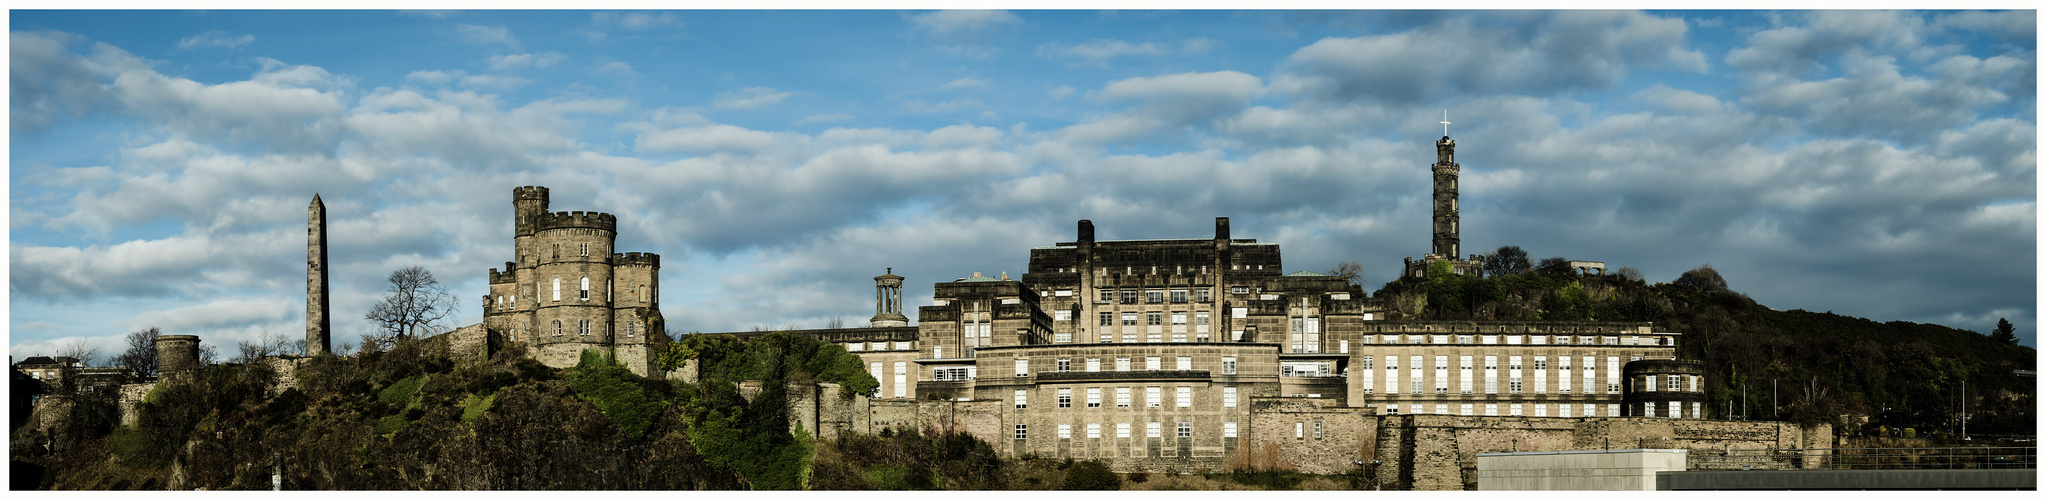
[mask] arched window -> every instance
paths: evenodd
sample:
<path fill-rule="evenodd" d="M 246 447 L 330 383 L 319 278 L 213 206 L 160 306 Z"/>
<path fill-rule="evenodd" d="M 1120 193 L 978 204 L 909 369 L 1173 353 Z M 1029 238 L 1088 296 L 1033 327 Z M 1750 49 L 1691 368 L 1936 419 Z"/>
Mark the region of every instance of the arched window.
<path fill-rule="evenodd" d="M 580 300 L 589 300 L 590 285 L 589 278 L 583 277 L 580 282 Z"/>
<path fill-rule="evenodd" d="M 559 320 L 555 320 L 553 323 L 554 331 L 555 336 L 560 336 L 563 334 L 561 324 Z"/>
<path fill-rule="evenodd" d="M 560 287 L 561 283 L 559 277 L 552 280 L 553 286 L 553 301 L 560 301 Z"/>

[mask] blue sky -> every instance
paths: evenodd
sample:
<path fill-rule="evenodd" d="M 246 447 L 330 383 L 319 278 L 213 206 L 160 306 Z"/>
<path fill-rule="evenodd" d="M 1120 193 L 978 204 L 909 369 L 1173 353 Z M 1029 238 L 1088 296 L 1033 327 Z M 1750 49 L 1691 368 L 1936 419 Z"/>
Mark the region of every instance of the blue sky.
<path fill-rule="evenodd" d="M 1076 219 L 1093 219 L 1103 239 L 1208 237 L 1214 216 L 1231 216 L 1234 235 L 1282 244 L 1289 273 L 1360 261 L 1375 291 L 1406 257 L 1428 252 L 1427 168 L 1446 108 L 1463 169 L 1463 243 L 1467 254 L 1515 244 L 1533 253 L 1635 267 L 1657 282 L 1707 262 L 1764 305 L 1985 330 L 2006 317 L 2036 346 L 2036 12 L 900 11 L 460 11 L 11 11 L 8 341 L 13 356 L 40 354 L 81 339 L 112 352 L 125 332 L 154 325 L 221 345 L 303 330 L 303 209 L 315 191 L 328 203 L 338 344 L 370 329 L 361 318 L 392 269 L 423 264 L 461 299 L 455 326 L 478 322 L 487 269 L 511 259 L 511 188 L 548 185 L 555 209 L 617 213 L 620 250 L 662 254 L 663 311 L 677 331 L 863 323 L 872 313 L 872 277 L 889 268 L 909 278 L 908 306 L 929 304 L 930 284 L 980 272 L 1021 274 L 1030 247 L 1072 240 Z"/>

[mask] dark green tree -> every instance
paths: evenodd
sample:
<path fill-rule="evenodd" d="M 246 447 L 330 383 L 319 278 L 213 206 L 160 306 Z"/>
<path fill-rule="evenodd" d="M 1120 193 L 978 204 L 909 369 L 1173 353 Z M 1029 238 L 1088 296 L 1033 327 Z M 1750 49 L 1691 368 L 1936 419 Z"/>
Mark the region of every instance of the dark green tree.
<path fill-rule="evenodd" d="M 1501 247 L 1496 250 L 1485 255 L 1484 272 L 1487 277 L 1496 277 L 1522 274 L 1531 270 L 1533 266 L 1528 253 L 1519 247 L 1510 245 Z"/>
<path fill-rule="evenodd" d="M 1708 264 L 1706 264 L 1682 274 L 1673 284 L 1690 287 L 1709 293 L 1724 292 L 1729 290 L 1728 284 L 1721 275 Z"/>
<path fill-rule="evenodd" d="M 2004 318 L 1999 318 L 1998 324 L 1992 332 L 1991 338 L 1999 342 L 2009 345 L 2017 345 L 2019 340 L 2014 333 L 2014 326 Z"/>

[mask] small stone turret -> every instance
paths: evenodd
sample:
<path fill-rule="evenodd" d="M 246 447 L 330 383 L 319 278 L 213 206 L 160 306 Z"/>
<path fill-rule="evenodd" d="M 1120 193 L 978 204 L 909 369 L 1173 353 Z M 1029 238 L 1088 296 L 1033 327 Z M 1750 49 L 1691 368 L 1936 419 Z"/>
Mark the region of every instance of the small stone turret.
<path fill-rule="evenodd" d="M 546 215 L 549 202 L 549 188 L 538 186 L 523 186 L 514 189 L 515 221 L 515 236 L 531 236 L 536 229 L 535 225 L 541 216 Z"/>
<path fill-rule="evenodd" d="M 156 351 L 159 375 L 162 380 L 167 381 L 190 382 L 199 372 L 200 368 L 198 356 L 200 337 L 192 335 L 160 335 L 155 341 L 154 347 Z"/>

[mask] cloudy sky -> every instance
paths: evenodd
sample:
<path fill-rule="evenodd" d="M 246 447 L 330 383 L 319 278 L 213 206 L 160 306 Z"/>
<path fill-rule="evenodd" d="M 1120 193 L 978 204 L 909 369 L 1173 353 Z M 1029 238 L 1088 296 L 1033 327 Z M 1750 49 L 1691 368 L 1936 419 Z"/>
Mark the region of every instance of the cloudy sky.
<path fill-rule="evenodd" d="M 2006 317 L 2036 346 L 2037 34 L 2034 12 L 1135 12 L 867 11 L 845 12 L 84 12 L 12 11 L 10 33 L 8 344 L 13 356 L 39 355 L 80 337 L 114 350 L 122 334 L 152 325 L 221 345 L 303 330 L 305 206 L 316 191 L 328 204 L 336 344 L 370 330 L 361 318 L 393 269 L 423 264 L 461 299 L 456 325 L 478 322 L 488 268 L 511 259 L 511 188 L 548 185 L 555 210 L 598 210 L 619 216 L 618 249 L 662 254 L 663 311 L 678 331 L 740 331 L 756 325 L 820 327 L 835 317 L 860 326 L 872 313 L 872 277 L 890 268 L 909 279 L 908 306 L 928 305 L 933 281 L 1025 270 L 1029 248 L 1074 239 L 1076 219 L 1093 219 L 1103 239 L 1211 237 L 1213 217 L 1231 216 L 1234 236 L 1282 244 L 1288 272 L 1360 261 L 1374 290 L 1428 248 L 1428 168 L 1445 109 L 1460 150 L 1465 252 L 1518 244 L 1532 253 L 1635 267 L 1657 282 L 1707 262 L 1764 305 L 1985 330 Z"/>

